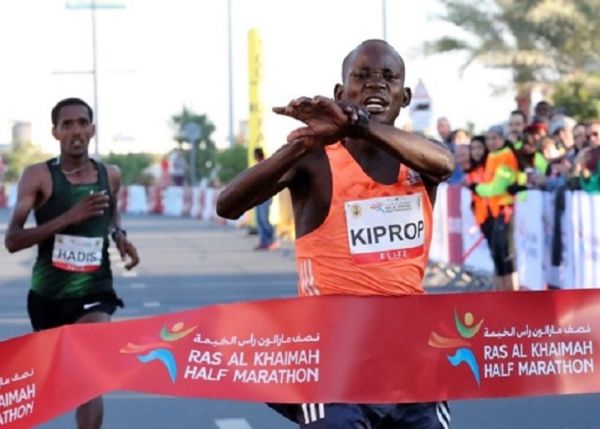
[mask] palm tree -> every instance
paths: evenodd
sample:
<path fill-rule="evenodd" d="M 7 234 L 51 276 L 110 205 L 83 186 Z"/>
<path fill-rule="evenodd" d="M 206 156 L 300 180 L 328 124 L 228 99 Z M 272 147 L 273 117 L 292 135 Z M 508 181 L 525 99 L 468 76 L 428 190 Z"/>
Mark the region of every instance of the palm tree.
<path fill-rule="evenodd" d="M 425 53 L 439 53 L 453 51 L 465 51 L 468 55 L 463 70 L 476 60 L 487 67 L 508 69 L 512 70 L 512 83 L 516 93 L 517 106 L 525 112 L 529 112 L 532 89 L 536 87 L 548 88 L 558 81 L 589 76 L 589 71 L 599 70 L 600 60 L 599 41 L 593 37 L 600 15 L 600 0 L 488 0 L 477 2 L 469 0 L 440 0 L 447 9 L 439 18 L 457 26 L 465 32 L 466 39 L 447 36 L 425 44 Z"/>

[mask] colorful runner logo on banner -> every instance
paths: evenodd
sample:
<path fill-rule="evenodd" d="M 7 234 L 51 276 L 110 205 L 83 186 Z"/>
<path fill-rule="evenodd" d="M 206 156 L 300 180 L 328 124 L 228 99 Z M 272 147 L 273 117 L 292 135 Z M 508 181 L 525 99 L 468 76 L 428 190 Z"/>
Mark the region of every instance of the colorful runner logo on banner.
<path fill-rule="evenodd" d="M 121 353 L 133 353 L 138 354 L 150 350 L 148 354 L 138 356 L 138 360 L 143 363 L 147 363 L 156 360 L 160 361 L 164 365 L 168 372 L 171 381 L 175 383 L 177 376 L 177 363 L 171 350 L 169 350 L 172 346 L 172 342 L 182 339 L 195 330 L 197 325 L 184 330 L 184 323 L 178 322 L 169 330 L 163 326 L 160 336 L 161 341 L 138 345 L 129 343 L 121 349 Z"/>
<path fill-rule="evenodd" d="M 447 357 L 452 366 L 456 367 L 463 363 L 467 364 L 470 369 L 477 384 L 480 385 L 480 371 L 478 362 L 471 348 L 471 342 L 469 340 L 478 334 L 483 322 L 483 318 L 475 325 L 473 315 L 470 311 L 464 314 L 464 322 L 460 320 L 457 310 L 455 308 L 454 317 L 454 322 L 457 333 L 460 335 L 460 338 L 452 337 L 445 337 L 434 332 L 431 333 L 428 344 L 433 347 L 440 348 L 455 348 L 457 349 L 454 355 L 448 355 Z"/>

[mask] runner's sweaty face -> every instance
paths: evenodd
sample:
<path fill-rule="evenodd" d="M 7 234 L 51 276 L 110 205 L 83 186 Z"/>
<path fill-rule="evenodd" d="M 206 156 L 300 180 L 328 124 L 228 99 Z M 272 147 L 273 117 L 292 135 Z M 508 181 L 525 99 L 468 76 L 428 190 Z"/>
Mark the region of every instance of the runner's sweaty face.
<path fill-rule="evenodd" d="M 403 60 L 394 49 L 382 41 L 368 41 L 361 45 L 347 57 L 343 70 L 344 85 L 336 88 L 336 99 L 348 101 L 363 107 L 370 112 L 372 118 L 380 122 L 392 125 L 399 114 L 401 108 L 408 105 L 411 97 L 410 90 L 404 87 L 405 71 Z"/>
<path fill-rule="evenodd" d="M 61 154 L 68 156 L 79 157 L 88 153 L 89 140 L 94 136 L 95 128 L 91 122 L 89 114 L 86 107 L 82 105 L 74 104 L 72 105 L 67 105 L 61 108 L 56 126 L 52 130 L 53 136 L 60 141 Z"/>

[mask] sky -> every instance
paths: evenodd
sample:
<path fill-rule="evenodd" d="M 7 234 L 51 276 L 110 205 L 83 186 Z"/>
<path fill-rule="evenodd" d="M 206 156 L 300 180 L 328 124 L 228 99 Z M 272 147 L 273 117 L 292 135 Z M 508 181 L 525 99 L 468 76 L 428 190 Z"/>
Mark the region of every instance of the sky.
<path fill-rule="evenodd" d="M 97 0 L 98 5 L 117 4 L 122 7 L 96 11 L 99 151 L 166 153 L 174 147 L 171 117 L 185 106 L 199 114 L 206 114 L 216 127 L 213 139 L 219 147 L 227 147 L 229 131 L 228 23 L 227 0 Z M 257 29 L 263 44 L 264 78 L 261 93 L 265 114 L 265 131 L 268 152 L 274 150 L 285 141 L 285 135 L 299 124 L 269 112 L 272 106 L 282 105 L 299 96 L 332 95 L 334 84 L 340 81 L 341 63 L 345 55 L 366 38 L 384 38 L 383 0 L 231 0 L 232 10 L 233 119 L 235 129 L 248 115 L 248 79 L 247 42 L 249 29 Z M 58 153 L 58 144 L 51 136 L 50 110 L 59 99 L 76 95 L 94 105 L 92 71 L 93 59 L 91 10 L 66 8 L 82 0 L 3 0 L 0 4 L 0 144 L 10 142 L 12 125 L 18 120 L 32 123 L 32 140 L 50 153 Z M 510 83 L 510 72 L 485 69 L 475 63 L 461 74 L 460 68 L 466 57 L 459 53 L 425 56 L 421 49 L 424 42 L 446 34 L 462 34 L 460 30 L 435 18 L 443 10 L 439 0 L 386 0 L 386 39 L 404 57 L 407 69 L 406 85 L 414 88 L 419 80 L 423 81 L 432 99 L 432 117 L 447 116 L 453 127 L 464 127 L 472 121 L 478 131 L 505 120 L 515 105 L 512 92 L 494 97 L 492 87 Z M 406 110 L 396 122 L 401 126 L 410 119 Z"/>

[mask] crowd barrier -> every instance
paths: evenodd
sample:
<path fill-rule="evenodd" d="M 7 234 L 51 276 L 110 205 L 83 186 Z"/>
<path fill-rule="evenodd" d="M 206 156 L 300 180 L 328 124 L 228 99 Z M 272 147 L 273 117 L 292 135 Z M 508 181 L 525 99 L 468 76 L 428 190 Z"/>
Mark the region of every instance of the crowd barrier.
<path fill-rule="evenodd" d="M 178 217 L 189 217 L 208 220 L 223 220 L 216 214 L 216 201 L 220 189 L 205 187 L 186 187 L 168 186 L 170 187 L 132 185 L 120 189 L 118 197 L 118 209 L 121 213 L 132 214 L 153 214 Z M 13 208 L 16 201 L 17 187 L 13 184 L 8 184 L 0 187 L 0 208 Z"/>
<path fill-rule="evenodd" d="M 153 186 L 148 187 L 133 185 L 124 188 L 120 191 L 118 201 L 119 210 L 123 213 L 132 214 L 154 214 L 177 217 L 189 217 L 201 219 L 218 219 L 216 212 L 216 202 L 219 190 L 214 188 L 204 187 L 185 187 L 171 186 L 167 187 Z"/>
<path fill-rule="evenodd" d="M 515 210 L 514 236 L 520 284 L 532 290 L 541 290 L 550 285 L 564 289 L 600 287 L 600 228 L 595 225 L 596 213 L 600 214 L 600 195 L 577 191 L 570 191 L 555 193 L 533 190 L 518 194 Z M 433 236 L 430 257 L 433 262 L 457 265 L 473 271 L 488 273 L 493 273 L 493 265 L 487 244 L 475 222 L 471 207 L 471 191 L 458 185 L 441 184 L 438 189 L 434 213 Z M 124 214 L 152 214 L 177 217 L 185 217 L 226 222 L 216 214 L 216 201 L 220 190 L 208 187 L 144 186 L 134 185 L 121 188 L 118 198 L 118 209 Z M 0 207 L 13 207 L 16 200 L 16 185 L 9 184 L 0 188 Z"/>
<path fill-rule="evenodd" d="M 600 213 L 600 195 L 579 191 L 547 192 L 532 190 L 519 194 L 516 200 L 514 226 L 514 238 L 517 264 L 520 285 L 532 290 L 544 290 L 550 285 L 564 289 L 600 287 L 600 228 L 595 224 L 596 212 Z M 438 190 L 434 217 L 433 236 L 430 257 L 435 262 L 458 265 L 474 271 L 493 272 L 493 265 L 487 244 L 475 222 L 471 208 L 471 191 L 456 185 L 441 184 Z"/>

